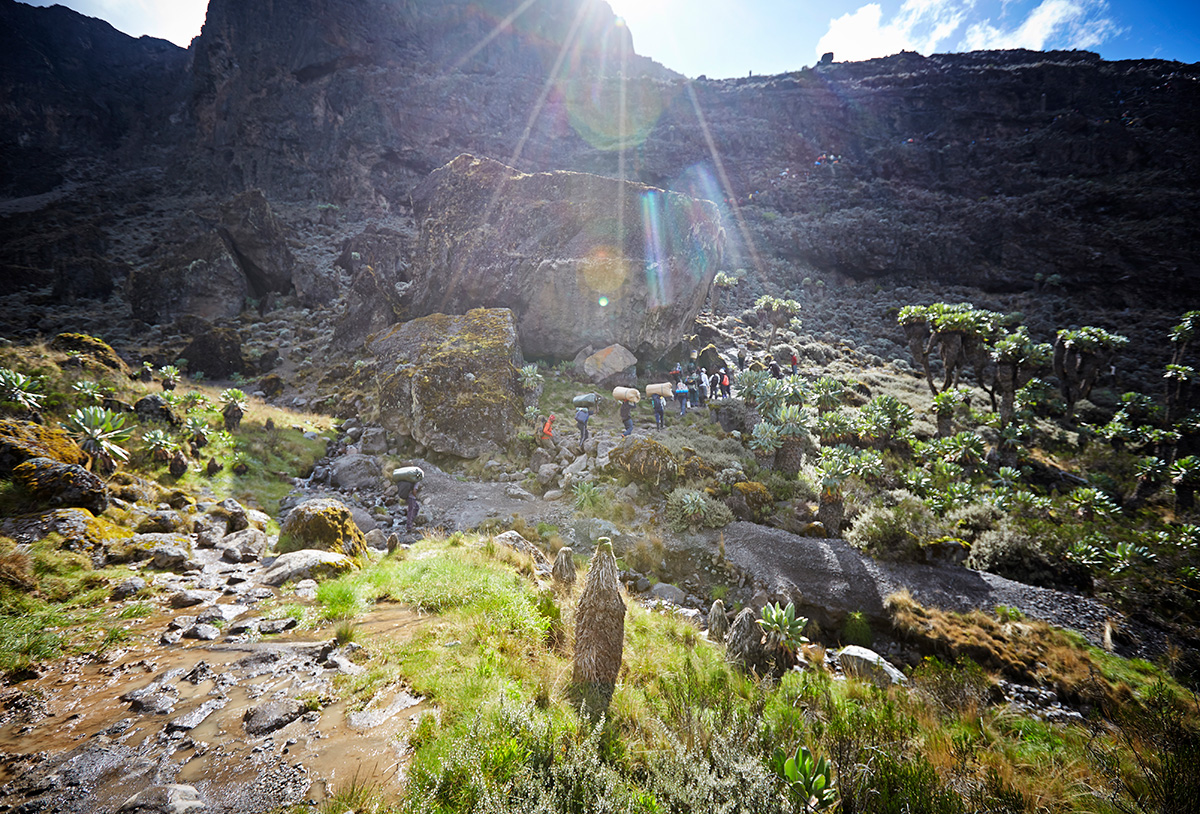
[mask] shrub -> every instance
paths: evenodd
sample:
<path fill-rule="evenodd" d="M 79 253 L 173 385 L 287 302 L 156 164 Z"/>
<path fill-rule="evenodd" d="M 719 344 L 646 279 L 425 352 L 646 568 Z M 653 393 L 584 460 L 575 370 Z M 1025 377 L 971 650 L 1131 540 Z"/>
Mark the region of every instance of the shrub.
<path fill-rule="evenodd" d="M 848 614 L 843 626 L 841 638 L 843 643 L 867 647 L 871 647 L 873 643 L 873 632 L 869 622 L 862 612 L 856 611 Z"/>
<path fill-rule="evenodd" d="M 712 499 L 700 492 L 688 489 L 676 489 L 667 498 L 667 517 L 673 529 L 678 532 L 703 528 L 721 528 L 733 521 L 734 517 L 730 509 L 723 504 Z"/>
<path fill-rule="evenodd" d="M 897 502 L 892 507 L 874 507 L 866 510 L 859 516 L 846 536 L 853 543 L 868 553 L 886 559 L 916 559 L 923 544 L 946 534 L 945 524 L 937 518 L 925 503 L 914 496 L 902 491 Z"/>
<path fill-rule="evenodd" d="M 677 459 L 666 446 L 648 438 L 640 438 L 613 451 L 610 457 L 611 462 L 632 481 L 656 487 L 672 485 L 677 477 L 679 467 Z"/>
<path fill-rule="evenodd" d="M 973 710 L 982 709 L 987 703 L 991 682 L 984 670 L 975 661 L 964 657 L 960 663 L 946 663 L 935 657 L 926 657 L 911 674 L 913 688 L 929 698 L 951 713 L 960 714 Z"/>
<path fill-rule="evenodd" d="M 998 528 L 982 532 L 973 543 L 966 565 L 970 568 L 987 572 L 1035 585 L 1052 585 L 1058 582 L 1052 561 L 1036 540 L 1005 524 Z"/>

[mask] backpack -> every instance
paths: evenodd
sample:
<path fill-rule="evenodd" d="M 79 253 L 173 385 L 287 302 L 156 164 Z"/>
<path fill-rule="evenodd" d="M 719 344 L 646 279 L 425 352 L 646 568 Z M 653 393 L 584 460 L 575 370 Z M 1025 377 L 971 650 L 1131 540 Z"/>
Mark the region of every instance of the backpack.
<path fill-rule="evenodd" d="M 586 423 L 590 417 L 590 413 L 588 409 L 583 407 L 577 409 L 575 416 L 577 421 Z"/>

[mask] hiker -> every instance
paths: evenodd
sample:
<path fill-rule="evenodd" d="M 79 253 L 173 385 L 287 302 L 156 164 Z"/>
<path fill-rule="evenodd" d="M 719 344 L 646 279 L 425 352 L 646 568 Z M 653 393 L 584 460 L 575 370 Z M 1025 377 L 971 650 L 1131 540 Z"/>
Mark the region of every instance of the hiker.
<path fill-rule="evenodd" d="M 415 523 L 419 509 L 417 498 L 420 482 L 400 481 L 396 484 L 398 488 L 398 498 L 406 502 L 406 535 L 414 532 Z"/>
<path fill-rule="evenodd" d="M 727 399 L 731 398 L 731 380 L 727 370 L 723 367 L 720 372 L 721 376 L 720 385 L 723 398 Z"/>
<path fill-rule="evenodd" d="M 554 414 L 550 414 L 540 430 L 538 434 L 538 444 L 544 447 L 551 447 L 553 444 L 553 423 L 557 417 Z"/>
<path fill-rule="evenodd" d="M 681 381 L 676 383 L 673 391 L 676 399 L 679 403 L 680 407 L 679 417 L 684 417 L 686 413 L 688 397 L 688 390 L 686 384 Z"/>
<path fill-rule="evenodd" d="M 782 368 L 776 360 L 772 359 L 769 365 L 769 368 L 771 376 L 776 379 L 783 379 Z"/>
<path fill-rule="evenodd" d="M 698 406 L 698 395 L 696 374 L 690 373 L 685 380 L 685 384 L 688 392 L 688 402 L 689 406 L 694 407 Z"/>
<path fill-rule="evenodd" d="M 661 430 L 665 428 L 665 400 L 661 395 L 655 394 L 652 397 L 652 401 L 656 424 L 657 429 Z"/>
<path fill-rule="evenodd" d="M 739 367 L 742 371 L 746 369 L 746 364 L 747 356 L 745 351 L 743 348 L 739 348 L 737 352 L 737 359 Z"/>
<path fill-rule="evenodd" d="M 714 372 L 709 379 L 709 398 L 714 400 L 720 397 L 721 393 L 720 388 L 720 380 L 721 378 L 718 372 Z"/>
<path fill-rule="evenodd" d="M 707 403 L 709 392 L 709 379 L 705 368 L 701 368 L 699 373 L 698 384 L 699 406 L 704 407 Z"/>
<path fill-rule="evenodd" d="M 792 352 L 790 357 L 791 369 L 791 374 L 795 376 L 798 372 L 798 358 L 796 353 Z"/>
<path fill-rule="evenodd" d="M 581 446 L 587 441 L 589 436 L 588 429 L 588 422 L 590 418 L 591 412 L 590 408 L 586 406 L 581 406 L 576 409 L 575 416 L 580 433 L 580 442 Z"/>
<path fill-rule="evenodd" d="M 680 365 L 677 361 L 675 365 L 669 372 L 668 376 L 673 386 L 678 384 L 682 377 L 682 370 Z"/>
<path fill-rule="evenodd" d="M 622 400 L 620 410 L 620 417 L 624 426 L 623 436 L 630 436 L 633 431 L 633 426 L 632 413 L 633 405 L 631 401 Z"/>

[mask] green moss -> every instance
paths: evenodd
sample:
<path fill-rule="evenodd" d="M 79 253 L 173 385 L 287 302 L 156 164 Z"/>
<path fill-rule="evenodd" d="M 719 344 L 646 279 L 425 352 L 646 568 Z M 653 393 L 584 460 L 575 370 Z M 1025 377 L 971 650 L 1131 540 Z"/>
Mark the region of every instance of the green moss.
<path fill-rule="evenodd" d="M 124 362 L 111 346 L 98 338 L 82 333 L 61 333 L 50 344 L 51 348 L 65 353 L 72 352 L 85 356 L 102 366 L 113 370 L 126 371 L 126 366 Z"/>
<path fill-rule="evenodd" d="M 304 549 L 329 550 L 349 556 L 360 556 L 366 553 L 366 540 L 355 524 L 352 515 L 345 506 L 334 501 L 318 500 L 302 504 L 289 515 L 282 528 L 277 549 L 283 553 Z"/>
<path fill-rule="evenodd" d="M 16 465 L 32 457 L 46 457 L 63 463 L 83 465 L 87 462 L 87 457 L 66 432 L 59 429 L 43 426 L 32 422 L 10 419 L 0 419 L 0 476 L 7 476 Z"/>

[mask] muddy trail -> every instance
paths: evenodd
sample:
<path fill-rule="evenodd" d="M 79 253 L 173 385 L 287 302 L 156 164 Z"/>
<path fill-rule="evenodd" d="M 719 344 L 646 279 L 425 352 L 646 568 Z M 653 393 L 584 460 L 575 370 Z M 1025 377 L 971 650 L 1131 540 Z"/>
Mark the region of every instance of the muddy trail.
<path fill-rule="evenodd" d="M 363 709 L 334 698 L 336 677 L 361 675 L 366 668 L 354 662 L 356 644 L 340 645 L 311 632 L 284 632 L 270 640 L 207 642 L 139 646 L 112 653 L 102 662 L 76 658 L 63 660 L 41 676 L 4 692 L 5 714 L 0 729 L 0 811 L 115 812 L 136 793 L 169 784 L 191 785 L 212 812 L 265 811 L 284 805 L 325 799 L 336 789 L 364 775 L 388 791 L 400 792 L 410 751 L 406 737 L 431 708 L 401 686 L 385 687 Z M 384 604 L 359 619 L 355 638 L 372 641 L 408 639 L 421 620 L 412 610 Z M 179 620 L 158 616 L 144 620 L 143 626 L 152 629 L 175 625 Z"/>

